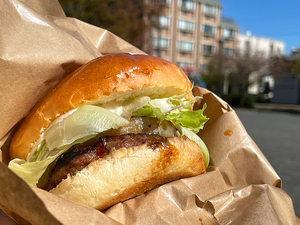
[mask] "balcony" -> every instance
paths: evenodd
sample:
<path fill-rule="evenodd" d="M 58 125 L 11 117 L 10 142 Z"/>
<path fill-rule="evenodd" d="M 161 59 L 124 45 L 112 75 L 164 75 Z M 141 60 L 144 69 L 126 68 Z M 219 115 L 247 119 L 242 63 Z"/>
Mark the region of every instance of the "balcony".
<path fill-rule="evenodd" d="M 184 34 L 192 34 L 194 31 L 195 30 L 189 29 L 179 28 L 179 31 Z"/>
<path fill-rule="evenodd" d="M 214 18 L 218 15 L 213 13 L 208 12 L 204 12 L 204 13 L 206 17 Z"/>
<path fill-rule="evenodd" d="M 185 57 L 193 53 L 193 49 L 177 49 L 180 54 Z"/>
<path fill-rule="evenodd" d="M 201 53 L 205 56 L 213 56 L 215 53 L 216 52 L 210 51 L 204 51 Z"/>
<path fill-rule="evenodd" d="M 181 3 L 181 10 L 184 12 L 189 13 L 193 13 L 195 10 L 196 5 L 194 1 L 190 0 L 182 0 Z"/>
<path fill-rule="evenodd" d="M 212 32 L 202 32 L 202 33 L 205 37 L 209 37 L 209 38 L 217 36 L 216 35 L 216 34 Z"/>
<path fill-rule="evenodd" d="M 183 20 L 182 21 L 181 19 L 177 21 L 177 28 L 181 31 L 179 32 L 186 33 L 193 33 L 195 29 L 195 23 L 191 21 Z"/>
<path fill-rule="evenodd" d="M 190 53 L 189 54 L 193 52 L 194 48 L 194 44 L 193 42 L 185 41 L 177 41 L 176 48 L 181 54 L 186 54 Z"/>
<path fill-rule="evenodd" d="M 151 36 L 152 40 L 151 48 L 155 50 L 167 50 L 169 47 L 169 40 L 166 38 L 156 37 L 152 37 Z"/>
<path fill-rule="evenodd" d="M 216 52 L 216 47 L 212 45 L 202 45 L 202 54 L 205 56 L 211 56 L 215 54 Z"/>
<path fill-rule="evenodd" d="M 235 58 L 235 49 L 231 48 L 223 48 L 223 52 L 222 52 L 224 57 L 231 58 Z"/>
<path fill-rule="evenodd" d="M 202 28 L 202 33 L 206 36 L 215 36 L 216 34 L 216 27 L 207 25 L 203 25 Z"/>
<path fill-rule="evenodd" d="M 218 8 L 214 6 L 206 4 L 205 4 L 203 9 L 202 11 L 205 15 L 206 16 L 212 17 L 216 17 L 218 13 Z"/>

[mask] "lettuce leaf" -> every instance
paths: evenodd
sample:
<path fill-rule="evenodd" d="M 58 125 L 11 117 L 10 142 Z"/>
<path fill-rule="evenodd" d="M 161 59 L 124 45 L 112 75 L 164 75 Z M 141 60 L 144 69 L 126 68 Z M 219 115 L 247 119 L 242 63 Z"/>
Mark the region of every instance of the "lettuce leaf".
<path fill-rule="evenodd" d="M 151 100 L 150 97 L 146 96 L 139 96 L 141 97 L 137 97 L 131 100 L 126 101 L 121 104 L 118 102 L 113 102 L 107 103 L 104 105 L 98 105 L 101 107 L 120 116 L 121 116 L 126 119 L 130 119 L 131 116 L 133 112 L 137 110 L 148 103 Z"/>
<path fill-rule="evenodd" d="M 32 186 L 36 185 L 48 166 L 73 145 L 78 143 L 82 143 L 94 137 L 98 134 L 102 132 L 113 128 L 116 129 L 122 126 L 128 125 L 130 122 L 122 117 L 100 107 L 91 105 L 83 105 L 63 119 L 59 118 L 50 125 L 37 141 L 34 147 L 35 150 L 27 160 L 15 159 L 10 162 L 8 167 Z"/>
<path fill-rule="evenodd" d="M 43 134 L 43 138 L 44 138 L 50 151 L 72 143 L 77 140 L 89 135 L 94 135 L 110 129 L 112 128 L 116 129 L 122 126 L 128 125 L 129 121 L 103 108 L 92 105 L 82 105 L 77 108 L 77 110 L 63 120 L 58 122 L 53 122 L 49 127 Z"/>
<path fill-rule="evenodd" d="M 200 147 L 202 151 L 204 158 L 205 167 L 207 168 L 209 164 L 209 154 L 208 150 L 206 146 L 202 140 L 197 134 L 203 128 L 205 123 L 209 120 L 203 113 L 206 108 L 207 104 L 204 104 L 202 109 L 191 111 L 190 109 L 192 106 L 200 97 L 196 97 L 189 101 L 185 100 L 182 96 L 175 96 L 168 98 L 151 100 L 148 104 L 142 107 L 136 111 L 131 115 L 136 116 L 145 116 L 150 117 L 157 118 L 161 121 L 166 120 L 172 122 L 175 127 L 179 130 L 181 136 L 184 135 L 190 139 L 196 142 Z"/>
<path fill-rule="evenodd" d="M 83 143 L 88 140 L 95 137 L 97 135 L 89 135 L 82 138 L 70 144 L 54 150 L 50 151 L 49 150 L 46 144 L 46 142 L 44 139 L 42 142 L 37 149 L 37 150 L 30 160 L 29 162 L 25 160 L 18 159 L 16 158 L 9 162 L 9 168 L 13 171 L 24 180 L 31 186 L 35 186 L 50 164 L 55 161 L 58 157 L 69 149 L 73 144 Z"/>
<path fill-rule="evenodd" d="M 28 185 L 32 186 L 36 186 L 36 184 L 47 168 L 57 157 L 56 155 L 48 157 L 47 158 L 41 161 L 32 162 L 28 162 L 25 160 L 20 159 L 16 158 L 9 162 L 9 168 L 26 182 L 27 182 Z"/>
<path fill-rule="evenodd" d="M 173 123 L 179 131 L 180 135 L 184 135 L 197 143 L 201 147 L 205 161 L 206 168 L 209 162 L 209 156 L 208 151 L 204 143 L 196 133 L 200 130 L 208 119 L 203 115 L 206 105 L 202 109 L 195 111 L 189 111 L 193 104 L 200 97 L 196 97 L 192 100 L 188 101 L 184 99 L 184 95 L 174 96 L 170 98 L 154 99 L 151 100 L 148 96 L 139 97 L 120 105 L 114 102 L 104 106 L 86 105 L 81 106 L 57 119 L 48 127 L 37 141 L 31 152 L 26 160 L 17 159 L 11 160 L 8 167 L 21 177 L 31 186 L 35 186 L 50 164 L 73 145 L 78 143 L 82 143 L 94 137 L 104 131 L 111 129 L 118 129 L 119 127 L 128 125 L 130 116 L 145 116 L 157 118 L 160 121 L 167 120 Z"/>
<path fill-rule="evenodd" d="M 179 125 L 176 125 L 176 127 L 180 132 L 181 136 L 185 135 L 187 137 L 191 140 L 195 141 L 200 147 L 204 158 L 204 162 L 205 168 L 207 168 L 209 164 L 210 159 L 209 152 L 207 147 L 203 141 L 197 134 L 190 130 Z"/>

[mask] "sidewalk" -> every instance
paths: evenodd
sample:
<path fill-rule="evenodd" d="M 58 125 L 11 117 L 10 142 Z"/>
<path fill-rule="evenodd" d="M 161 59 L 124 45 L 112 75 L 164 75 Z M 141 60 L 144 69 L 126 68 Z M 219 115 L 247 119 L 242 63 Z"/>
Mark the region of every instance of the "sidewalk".
<path fill-rule="evenodd" d="M 296 113 L 300 113 L 300 105 L 288 104 L 281 104 L 263 103 L 255 103 L 254 108 L 260 110 L 280 111 Z"/>

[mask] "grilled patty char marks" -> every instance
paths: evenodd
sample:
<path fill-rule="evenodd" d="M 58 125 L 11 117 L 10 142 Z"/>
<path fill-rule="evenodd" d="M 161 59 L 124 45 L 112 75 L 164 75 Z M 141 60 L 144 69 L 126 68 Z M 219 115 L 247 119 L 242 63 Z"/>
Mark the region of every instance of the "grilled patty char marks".
<path fill-rule="evenodd" d="M 98 142 L 93 146 L 73 147 L 67 152 L 61 155 L 56 164 L 50 175 L 49 183 L 47 189 L 50 190 L 54 188 L 64 179 L 66 179 L 68 174 L 72 176 L 83 169 L 89 164 L 94 161 L 104 157 L 109 154 L 109 152 L 117 150 L 124 147 L 127 148 L 140 145 L 147 143 L 147 145 L 154 150 L 159 146 L 166 144 L 167 138 L 155 135 L 139 134 L 122 134 L 124 135 L 112 136 L 100 137 Z"/>
<path fill-rule="evenodd" d="M 61 155 L 56 164 L 54 168 L 50 174 L 50 177 L 48 185 L 47 190 L 50 190 L 55 187 L 64 179 L 66 179 L 68 174 L 72 176 L 76 174 L 79 171 L 86 167 L 91 162 L 103 157 L 108 154 L 108 153 L 100 141 L 97 146 L 73 147 L 67 152 Z"/>

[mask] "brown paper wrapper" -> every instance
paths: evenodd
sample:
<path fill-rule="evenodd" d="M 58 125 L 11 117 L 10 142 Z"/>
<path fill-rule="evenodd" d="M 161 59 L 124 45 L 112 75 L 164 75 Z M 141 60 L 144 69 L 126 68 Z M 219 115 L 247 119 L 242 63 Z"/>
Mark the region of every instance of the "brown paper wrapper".
<path fill-rule="evenodd" d="M 82 206 L 37 188 L 32 188 L 7 168 L 10 136 L 14 128 L 43 95 L 67 74 L 90 60 L 103 54 L 116 53 L 143 54 L 143 52 L 106 30 L 87 24 L 76 19 L 65 17 L 64 12 L 57 1 L 49 0 L 45 1 L 31 0 L 26 1 L 4 0 L 0 4 L 0 28 L 1 34 L 0 49 L 0 92 L 1 115 L 0 120 L 0 142 L 3 163 L 0 163 L 0 208 L 8 215 L 20 224 L 114 224 L 259 224 L 300 224 L 299 220 L 295 215 L 291 198 L 281 188 L 281 180 L 265 157 L 247 133 L 236 114 L 228 104 L 206 89 L 195 87 L 193 91 L 195 95 L 203 96 L 203 100 L 194 107 L 200 108 L 205 102 L 208 106 L 205 113 L 210 119 L 199 134 L 206 144 L 210 152 L 211 161 L 206 174 L 191 178 L 183 179 L 166 184 L 135 198 L 116 205 L 103 212 Z"/>

